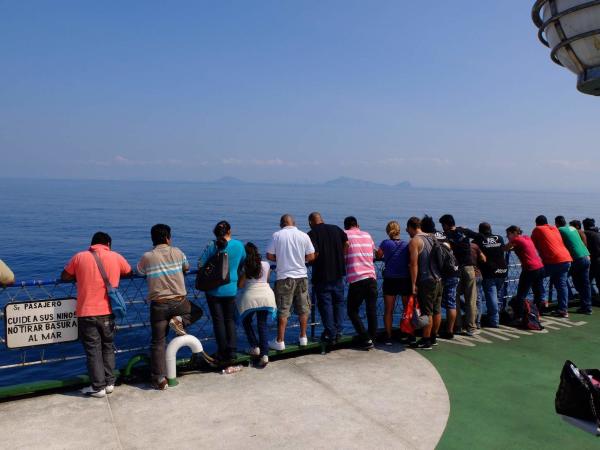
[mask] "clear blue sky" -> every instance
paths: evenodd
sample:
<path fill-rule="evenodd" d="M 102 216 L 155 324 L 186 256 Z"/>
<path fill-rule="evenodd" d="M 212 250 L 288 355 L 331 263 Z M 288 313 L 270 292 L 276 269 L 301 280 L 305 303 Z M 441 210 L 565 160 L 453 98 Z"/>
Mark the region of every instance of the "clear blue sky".
<path fill-rule="evenodd" d="M 550 62 L 549 51 L 539 43 L 529 14 L 533 0 L 379 1 L 192 1 L 188 2 L 112 1 L 0 1 L 0 177 L 190 180 L 211 180 L 227 174 L 248 180 L 318 182 L 344 175 L 389 183 L 407 180 L 418 186 L 479 188 L 592 189 L 600 188 L 597 115 L 600 100 L 576 92 L 574 75 Z"/>

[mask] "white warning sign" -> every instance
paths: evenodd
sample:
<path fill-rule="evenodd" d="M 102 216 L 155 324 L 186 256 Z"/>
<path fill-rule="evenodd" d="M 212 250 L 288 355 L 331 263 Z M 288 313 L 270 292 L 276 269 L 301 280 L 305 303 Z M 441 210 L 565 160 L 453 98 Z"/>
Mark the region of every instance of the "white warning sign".
<path fill-rule="evenodd" d="M 77 319 L 75 314 L 76 306 L 76 299 L 72 298 L 35 301 L 6 304 L 5 308 L 6 344 L 10 349 L 73 341 L 78 339 Z"/>

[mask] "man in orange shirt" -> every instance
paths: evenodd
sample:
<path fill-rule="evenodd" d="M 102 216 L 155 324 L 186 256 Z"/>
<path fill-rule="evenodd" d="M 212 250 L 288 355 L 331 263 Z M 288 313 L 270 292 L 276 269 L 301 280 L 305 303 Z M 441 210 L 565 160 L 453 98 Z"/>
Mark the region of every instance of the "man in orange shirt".
<path fill-rule="evenodd" d="M 564 243 L 559 230 L 556 227 L 548 225 L 547 217 L 541 215 L 536 218 L 536 226 L 531 234 L 531 238 L 544 264 L 544 268 L 545 276 L 550 276 L 550 286 L 554 285 L 557 291 L 558 309 L 552 314 L 557 317 L 568 318 L 568 287 L 567 283 L 569 270 L 573 260 L 569 252 Z"/>
<path fill-rule="evenodd" d="M 113 392 L 115 379 L 114 375 L 115 361 L 114 342 L 115 324 L 105 284 L 95 258 L 92 252 L 96 253 L 105 269 L 108 279 L 113 287 L 118 287 L 121 276 L 129 276 L 131 272 L 131 267 L 121 255 L 111 250 L 111 237 L 103 232 L 96 232 L 93 237 L 90 248 L 73 256 L 62 272 L 61 277 L 64 281 L 75 280 L 77 285 L 77 298 L 76 315 L 78 319 L 78 332 L 86 354 L 88 373 L 91 380 L 91 386 L 84 388 L 81 393 L 97 397 L 102 397 Z"/>

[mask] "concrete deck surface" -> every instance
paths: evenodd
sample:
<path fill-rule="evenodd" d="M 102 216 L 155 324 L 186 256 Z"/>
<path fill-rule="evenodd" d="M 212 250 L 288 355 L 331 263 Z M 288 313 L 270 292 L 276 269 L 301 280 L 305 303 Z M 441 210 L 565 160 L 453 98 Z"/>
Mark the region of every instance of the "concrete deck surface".
<path fill-rule="evenodd" d="M 449 415 L 449 397 L 443 382 L 434 367 L 417 352 L 395 345 L 366 352 L 348 349 L 321 355 L 313 355 L 273 362 L 264 370 L 249 367 L 236 374 L 190 374 L 179 378 L 180 385 L 163 392 L 150 390 L 144 385 L 119 385 L 113 394 L 102 399 L 84 398 L 73 392 L 0 403 L 0 423 L 1 449 L 50 449 L 221 448 L 268 449 L 305 448 L 350 449 L 355 448 L 434 449 L 443 432 Z"/>

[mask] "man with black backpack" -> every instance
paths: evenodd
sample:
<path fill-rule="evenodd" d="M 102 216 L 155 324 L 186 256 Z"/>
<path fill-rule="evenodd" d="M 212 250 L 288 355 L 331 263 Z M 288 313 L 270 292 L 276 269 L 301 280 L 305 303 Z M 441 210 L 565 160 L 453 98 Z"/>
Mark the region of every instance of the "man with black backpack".
<path fill-rule="evenodd" d="M 439 270 L 442 276 L 442 282 L 443 286 L 442 295 L 442 306 L 446 311 L 446 330 L 439 333 L 439 329 L 441 324 L 441 314 L 433 318 L 433 325 L 432 336 L 439 336 L 445 339 L 453 339 L 454 335 L 454 326 L 456 319 L 456 306 L 457 290 L 460 279 L 459 274 L 459 268 L 449 243 L 445 234 L 441 231 L 436 230 L 435 223 L 431 216 L 425 215 L 421 222 L 422 231 L 431 235 L 440 247 L 435 246 L 436 252 L 441 257 L 433 259 L 441 259 L 437 264 L 439 267 L 444 266 L 444 260 L 446 261 L 445 268 L 440 268 Z"/>
<path fill-rule="evenodd" d="M 424 350 L 431 350 L 433 345 L 436 345 L 436 338 L 432 333 L 435 317 L 441 318 L 441 306 L 442 288 L 441 275 L 438 271 L 437 264 L 432 263 L 433 252 L 434 246 L 439 245 L 434 238 L 421 230 L 421 219 L 412 216 L 408 221 L 406 230 L 411 238 L 409 245 L 410 264 L 409 264 L 412 288 L 412 294 L 417 296 L 421 314 L 429 317 L 428 323 L 422 330 L 422 338 L 410 346 Z"/>
<path fill-rule="evenodd" d="M 460 280 L 457 293 L 457 298 L 464 294 L 465 302 L 466 323 L 461 324 L 465 335 L 470 336 L 478 333 L 476 324 L 477 312 L 477 293 L 476 276 L 469 237 L 463 232 L 458 230 L 452 215 L 446 214 L 441 217 L 439 221 L 450 244 L 459 266 L 459 272 Z"/>

